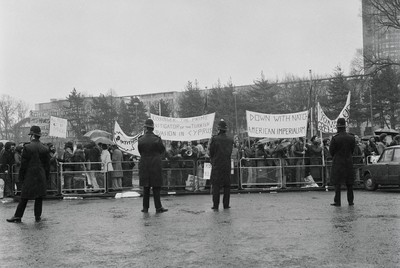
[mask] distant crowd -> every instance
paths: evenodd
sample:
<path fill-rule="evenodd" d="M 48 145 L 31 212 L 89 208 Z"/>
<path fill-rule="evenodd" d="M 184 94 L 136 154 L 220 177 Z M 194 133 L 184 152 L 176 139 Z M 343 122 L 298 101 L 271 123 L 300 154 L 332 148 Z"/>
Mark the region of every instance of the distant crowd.
<path fill-rule="evenodd" d="M 64 189 L 75 189 L 81 187 L 75 178 L 79 174 L 85 173 L 85 184 L 94 191 L 105 187 L 104 173 L 107 174 L 111 189 L 117 190 L 127 187 L 132 187 L 132 169 L 139 158 L 122 152 L 116 145 L 98 144 L 90 140 L 84 144 L 67 141 L 63 147 L 57 149 L 55 145 L 51 143 L 45 144 L 49 147 L 50 155 L 50 171 L 49 190 L 56 190 L 60 187 L 57 173 L 60 169 L 60 162 L 62 165 Z M 321 166 L 323 161 L 327 163 L 332 160 L 329 152 L 330 138 L 321 139 L 317 136 L 313 136 L 310 140 L 304 138 L 286 139 L 262 139 L 254 140 L 246 139 L 242 142 L 236 139 L 233 148 L 231 157 L 234 167 L 244 166 L 251 167 L 280 166 L 299 166 L 298 170 L 290 169 L 284 174 L 288 181 L 297 182 L 309 174 L 315 177 L 321 176 L 321 169 L 316 167 Z M 207 140 L 203 141 L 190 141 L 184 142 L 176 141 L 166 142 L 166 151 L 163 157 L 164 168 L 174 170 L 168 175 L 169 185 L 184 185 L 187 175 L 178 170 L 184 168 L 189 170 L 196 167 L 196 161 L 201 160 L 207 161 L 209 157 Z M 13 142 L 8 142 L 4 144 L 0 142 L 0 173 L 5 183 L 4 196 L 13 196 L 13 187 L 10 174 L 18 174 L 24 144 L 17 145 Z M 366 164 L 370 156 L 380 155 L 387 146 L 400 145 L 400 134 L 391 139 L 385 134 L 364 139 L 355 136 L 357 145 L 353 155 L 355 160 L 355 164 Z M 327 170 L 325 176 L 330 177 Z M 17 188 L 21 186 L 15 181 Z M 237 171 L 234 176 L 238 176 Z"/>

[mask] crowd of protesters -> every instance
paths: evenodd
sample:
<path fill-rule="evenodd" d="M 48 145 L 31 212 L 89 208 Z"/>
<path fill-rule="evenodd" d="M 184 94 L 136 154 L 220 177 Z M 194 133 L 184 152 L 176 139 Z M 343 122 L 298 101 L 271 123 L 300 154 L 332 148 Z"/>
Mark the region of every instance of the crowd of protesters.
<path fill-rule="evenodd" d="M 104 174 L 107 174 L 109 184 L 107 188 L 114 190 L 120 190 L 126 187 L 132 187 L 132 169 L 135 164 L 136 157 L 122 152 L 116 145 L 98 144 L 90 140 L 84 144 L 80 143 L 75 144 L 70 141 L 65 143 L 63 148 L 56 149 L 55 144 L 47 143 L 50 153 L 50 180 L 47 188 L 56 192 L 59 186 L 59 177 L 60 163 L 63 163 L 63 173 L 64 189 L 72 189 L 83 188 L 81 181 L 85 180 L 87 188 L 94 192 L 105 188 Z M 328 183 L 330 171 L 326 169 L 321 169 L 324 160 L 326 165 L 332 160 L 329 151 L 330 138 L 321 139 L 316 135 L 309 139 L 302 138 L 286 139 L 277 139 L 273 140 L 265 139 L 254 140 L 246 139 L 242 141 L 235 139 L 231 156 L 235 169 L 233 176 L 238 180 L 239 173 L 237 168 L 241 165 L 245 167 L 289 167 L 283 170 L 277 168 L 275 176 L 283 178 L 285 183 L 294 183 L 299 182 L 306 176 L 310 175 L 317 180 L 323 176 Z M 164 185 L 185 186 L 188 174 L 199 175 L 199 171 L 194 171 L 199 160 L 209 161 L 208 140 L 183 142 L 177 141 L 167 142 L 165 155 L 163 157 L 163 172 L 169 172 L 165 177 Z M 10 141 L 4 144 L 0 142 L 0 175 L 4 182 L 4 196 L 8 197 L 12 196 L 15 189 L 12 182 L 12 174 L 17 174 L 21 163 L 21 156 L 24 144 L 16 144 Z M 366 140 L 355 136 L 357 146 L 354 152 L 354 163 L 361 165 L 366 164 L 372 156 L 379 156 L 387 146 L 400 145 L 400 134 L 389 140 L 387 134 L 384 133 L 378 136 L 372 136 Z M 256 177 L 249 168 L 245 174 L 248 178 L 247 183 Z M 15 187 L 20 190 L 20 183 L 15 179 Z M 266 176 L 261 169 L 257 176 Z M 356 177 L 360 179 L 360 174 L 356 173 Z"/>
<path fill-rule="evenodd" d="M 105 187 L 104 173 L 108 178 L 109 183 L 108 187 L 113 190 L 120 190 L 124 187 L 132 187 L 132 169 L 135 165 L 134 157 L 124 153 L 115 145 L 99 144 L 89 140 L 86 144 L 78 143 L 74 145 L 72 141 L 64 143 L 64 147 L 57 150 L 54 144 L 50 143 L 44 144 L 48 147 L 50 156 L 50 177 L 48 183 L 48 188 L 49 192 L 58 193 L 61 187 L 59 178 L 61 167 L 63 174 L 63 188 L 68 190 L 65 193 L 72 193 L 68 189 L 83 189 L 83 184 L 85 184 L 87 189 L 96 192 Z M 14 190 L 21 191 L 21 185 L 17 177 L 21 163 L 21 157 L 24 144 L 17 145 L 13 142 L 7 142 L 4 146 L 0 142 L 0 174 L 5 183 L 4 188 L 4 197 L 12 197 Z M 14 187 L 12 177 L 14 180 Z"/>

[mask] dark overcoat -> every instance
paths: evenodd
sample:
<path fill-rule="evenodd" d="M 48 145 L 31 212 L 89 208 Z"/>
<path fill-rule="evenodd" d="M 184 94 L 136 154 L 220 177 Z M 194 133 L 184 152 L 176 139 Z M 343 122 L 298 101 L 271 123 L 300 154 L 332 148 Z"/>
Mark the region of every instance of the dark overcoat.
<path fill-rule="evenodd" d="M 19 175 L 19 181 L 23 183 L 21 193 L 21 198 L 28 199 L 34 199 L 40 197 L 46 196 L 47 180 L 49 179 L 50 163 L 50 156 L 48 147 L 44 145 L 38 140 L 33 140 L 23 148 L 21 159 L 21 165 Z"/>
<path fill-rule="evenodd" d="M 231 157 L 233 146 L 233 139 L 225 134 L 221 132 L 217 135 L 212 137 L 209 148 L 212 168 L 211 173 L 211 184 L 230 185 L 231 161 Z"/>
<path fill-rule="evenodd" d="M 332 139 L 329 149 L 332 159 L 331 179 L 332 183 L 337 184 L 343 184 L 352 185 L 354 182 L 353 159 L 352 158 L 354 150 L 356 145 L 354 136 L 348 133 L 344 130 L 337 133 Z"/>
<path fill-rule="evenodd" d="M 101 150 L 93 143 L 94 144 L 90 144 L 86 152 L 85 151 L 86 161 L 90 163 L 90 165 L 88 165 L 88 169 L 91 170 L 101 170 L 101 161 Z"/>
<path fill-rule="evenodd" d="M 112 160 L 114 171 L 111 172 L 112 179 L 113 178 L 122 178 L 123 176 L 123 171 L 122 166 L 123 156 L 122 151 L 118 149 L 114 149 L 112 155 Z"/>
<path fill-rule="evenodd" d="M 147 187 L 162 187 L 162 155 L 165 151 L 165 147 L 162 142 L 162 139 L 151 131 L 148 130 L 144 135 L 139 138 L 138 143 L 138 150 L 141 156 L 139 164 L 139 180 L 140 186 Z"/>

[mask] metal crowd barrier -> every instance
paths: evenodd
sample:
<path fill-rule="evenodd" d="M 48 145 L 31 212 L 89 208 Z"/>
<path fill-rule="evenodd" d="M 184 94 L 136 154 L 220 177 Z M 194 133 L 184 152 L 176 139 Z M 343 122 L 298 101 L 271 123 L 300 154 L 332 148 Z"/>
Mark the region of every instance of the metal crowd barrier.
<path fill-rule="evenodd" d="M 238 189 L 275 187 L 279 188 L 292 187 L 303 187 L 310 183 L 303 179 L 310 173 L 318 187 L 330 185 L 330 173 L 332 165 L 331 160 L 322 162 L 322 158 L 315 158 L 293 157 L 284 159 L 278 158 L 242 158 L 237 163 L 232 165 L 231 180 L 231 187 Z M 139 184 L 139 161 L 121 161 L 121 169 L 106 172 L 91 169 L 91 164 L 102 164 L 101 162 L 91 163 L 86 162 L 60 163 L 56 166 L 51 166 L 50 177 L 48 184 L 48 194 L 57 195 L 103 193 L 136 189 L 140 189 Z M 163 189 L 169 191 L 174 190 L 197 191 L 210 191 L 210 181 L 204 179 L 204 163 L 210 163 L 210 159 L 198 159 L 197 161 L 189 160 L 162 161 Z M 0 177 L 5 181 L 5 195 L 18 195 L 21 190 L 21 184 L 18 180 L 19 167 L 15 164 L 10 168 L 3 165 L 0 170 Z M 362 183 L 363 179 L 359 169 L 365 164 L 363 157 L 353 157 L 355 177 L 355 183 Z M 121 179 L 121 187 L 115 188 L 112 183 L 113 179 L 120 172 L 117 178 Z M 114 169 L 116 163 L 111 162 Z M 12 193 L 6 193 L 10 188 Z"/>
<path fill-rule="evenodd" d="M 354 183 L 357 185 L 363 184 L 363 178 L 361 173 L 361 169 L 365 164 L 365 159 L 361 156 L 353 156 L 353 165 L 354 179 Z M 326 161 L 325 165 L 326 163 L 325 169 L 330 172 L 326 172 L 326 183 L 324 183 L 329 185 L 332 184 L 330 177 L 330 173 L 332 166 L 332 160 L 328 160 L 330 161 Z"/>
<path fill-rule="evenodd" d="M 61 194 L 67 194 L 76 193 L 80 194 L 92 192 L 101 192 L 103 193 L 107 191 L 107 179 L 108 173 L 101 170 L 93 170 L 87 167 L 88 163 L 84 162 L 60 162 L 60 169 L 59 167 L 60 176 Z M 101 164 L 100 162 L 90 164 Z"/>
<path fill-rule="evenodd" d="M 197 160 L 196 169 L 196 173 L 201 182 L 204 186 L 200 188 L 200 192 L 202 190 L 206 190 L 206 191 L 211 189 L 210 184 L 211 186 L 210 180 L 204 178 L 204 167 L 206 163 L 210 163 L 210 158 L 205 158 L 207 159 L 201 159 Z M 231 167 L 230 180 L 231 189 L 239 189 L 240 187 L 240 169 L 239 162 L 235 163 L 232 159 L 231 163 Z"/>
<path fill-rule="evenodd" d="M 330 178 L 330 174 L 332 166 L 332 160 L 322 162 L 322 157 L 290 157 L 288 158 L 242 158 L 240 161 L 240 184 L 241 188 L 259 188 L 272 187 L 274 186 L 279 188 L 294 187 L 305 187 L 310 186 L 310 180 L 306 178 L 311 175 L 314 187 L 320 187 L 332 184 L 331 183 Z M 353 156 L 353 162 L 355 181 L 356 184 L 361 184 L 363 179 L 360 173 L 360 170 L 364 163 L 362 156 Z"/>
<path fill-rule="evenodd" d="M 135 189 L 139 189 L 139 183 L 138 160 L 132 160 L 130 161 L 122 161 L 118 163 L 116 162 L 111 162 L 114 170 L 108 172 L 107 177 L 107 191 L 119 191 Z M 117 186 L 112 185 L 114 180 L 118 181 Z"/>
<path fill-rule="evenodd" d="M 322 186 L 326 184 L 326 180 L 325 179 L 328 172 L 326 168 L 323 164 L 322 157 L 291 157 L 283 159 L 282 173 L 284 177 L 285 185 L 284 187 L 304 187 L 310 184 L 310 180 L 304 179 L 311 175 L 312 179 L 318 186 Z"/>
<path fill-rule="evenodd" d="M 243 158 L 239 160 L 240 176 L 240 188 L 265 188 L 268 186 L 275 186 L 280 188 L 284 186 L 284 183 L 282 173 L 282 163 L 281 159 L 277 158 Z"/>
<path fill-rule="evenodd" d="M 162 173 L 163 177 L 163 188 L 167 190 L 173 190 L 171 189 L 180 190 L 184 190 L 187 185 L 187 181 L 191 179 L 193 176 L 197 176 L 196 171 L 196 162 L 192 160 L 163 160 L 162 163 L 163 169 Z"/>

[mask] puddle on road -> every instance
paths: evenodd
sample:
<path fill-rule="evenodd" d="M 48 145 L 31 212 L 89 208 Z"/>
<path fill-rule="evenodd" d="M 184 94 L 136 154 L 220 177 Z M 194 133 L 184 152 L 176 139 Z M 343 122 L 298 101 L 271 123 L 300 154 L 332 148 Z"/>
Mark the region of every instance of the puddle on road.
<path fill-rule="evenodd" d="M 186 209 L 180 209 L 179 211 L 183 212 L 197 215 L 202 213 L 206 213 L 205 212 L 204 210 L 199 211 L 195 211 Z"/>

